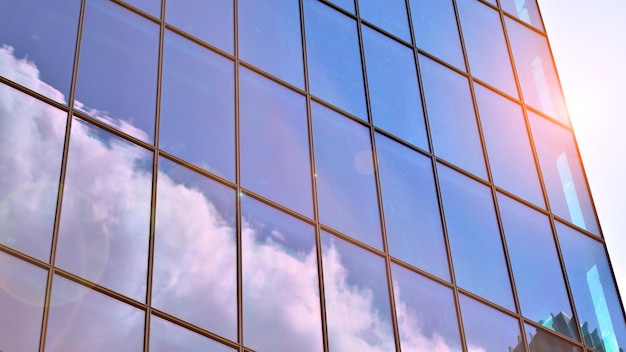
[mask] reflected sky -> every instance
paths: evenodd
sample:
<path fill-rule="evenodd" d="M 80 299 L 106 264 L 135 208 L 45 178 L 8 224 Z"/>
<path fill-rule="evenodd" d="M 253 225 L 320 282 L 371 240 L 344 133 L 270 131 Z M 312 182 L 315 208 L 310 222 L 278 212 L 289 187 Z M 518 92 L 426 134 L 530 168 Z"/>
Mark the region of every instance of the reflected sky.
<path fill-rule="evenodd" d="M 503 10 L 523 21 L 539 29 L 539 30 L 543 30 L 543 27 L 536 0 L 501 0 L 500 4 Z"/>
<path fill-rule="evenodd" d="M 359 3 L 360 17 L 365 20 L 402 39 L 410 43 L 411 41 L 411 35 L 409 30 L 406 5 L 404 0 L 388 0 L 384 1 L 376 0 L 360 0 Z"/>
<path fill-rule="evenodd" d="M 470 350 L 474 349 L 485 352 L 499 352 L 508 351 L 517 346 L 521 337 L 518 320 L 461 294 L 459 298 L 461 308 L 461 312 L 467 345 Z"/>
<path fill-rule="evenodd" d="M 214 352 L 234 352 L 235 350 L 231 348 L 172 323 L 152 315 L 150 323 L 150 352 L 170 352 L 174 351 L 181 352 L 207 351 Z"/>
<path fill-rule="evenodd" d="M 166 2 L 165 17 L 166 22 L 175 26 L 199 39 L 217 47 L 232 54 L 234 46 L 234 7 L 233 0 L 214 0 L 210 1 L 200 0 L 177 0 Z"/>

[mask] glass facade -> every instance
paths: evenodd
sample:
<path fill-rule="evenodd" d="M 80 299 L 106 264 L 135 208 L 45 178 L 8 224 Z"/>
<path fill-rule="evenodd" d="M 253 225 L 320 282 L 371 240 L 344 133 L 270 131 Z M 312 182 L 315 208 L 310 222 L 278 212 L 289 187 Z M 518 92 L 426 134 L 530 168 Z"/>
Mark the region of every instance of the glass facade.
<path fill-rule="evenodd" d="M 623 352 L 626 348 L 625 313 L 612 273 L 538 9 L 534 0 L 347 0 L 127 0 L 0 0 L 0 313 L 0 351 L 310 351 Z"/>

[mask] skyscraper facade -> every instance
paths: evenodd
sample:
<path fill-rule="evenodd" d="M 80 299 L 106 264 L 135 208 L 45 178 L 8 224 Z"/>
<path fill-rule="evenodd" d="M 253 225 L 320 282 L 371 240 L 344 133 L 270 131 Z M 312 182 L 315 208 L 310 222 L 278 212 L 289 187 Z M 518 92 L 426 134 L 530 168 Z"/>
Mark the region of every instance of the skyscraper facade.
<path fill-rule="evenodd" d="M 58 0 L 0 0 L 0 351 L 517 351 L 575 351 L 622 352 L 626 347 L 625 313 L 615 284 L 537 5 L 534 0 Z"/>

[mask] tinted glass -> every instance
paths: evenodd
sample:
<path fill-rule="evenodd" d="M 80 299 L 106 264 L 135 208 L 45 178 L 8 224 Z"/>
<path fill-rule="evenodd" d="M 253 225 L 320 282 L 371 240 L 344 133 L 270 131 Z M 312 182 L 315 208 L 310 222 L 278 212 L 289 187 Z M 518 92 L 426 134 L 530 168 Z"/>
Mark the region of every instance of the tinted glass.
<path fill-rule="evenodd" d="M 319 213 L 320 221 L 363 242 L 378 248 L 382 248 L 379 212 L 369 130 L 365 127 L 329 109 L 317 104 L 313 104 L 312 108 L 314 131 L 315 158 Z"/>
<path fill-rule="evenodd" d="M 161 7 L 161 0 L 125 0 L 123 1 L 134 6 L 141 10 L 145 11 L 149 14 L 156 17 L 160 17 Z"/>
<path fill-rule="evenodd" d="M 389 0 L 385 1 L 373 0 L 360 0 L 359 3 L 360 16 L 361 18 L 406 41 L 411 43 L 411 37 L 408 24 L 407 11 L 404 0 Z"/>
<path fill-rule="evenodd" d="M 234 104 L 234 67 L 232 62 L 168 30 L 165 35 L 163 66 L 159 148 L 195 164 L 209 171 L 233 181 L 235 177 Z"/>
<path fill-rule="evenodd" d="M 425 150 L 429 150 L 424 120 L 413 50 L 386 36 L 364 25 L 362 32 L 366 62 L 368 84 L 373 122 L 378 126 Z"/>
<path fill-rule="evenodd" d="M 169 352 L 173 351 L 186 352 L 200 351 L 221 352 L 234 352 L 235 350 L 210 339 L 195 333 L 182 327 L 152 315 L 150 325 L 150 352 Z"/>
<path fill-rule="evenodd" d="M 235 196 L 234 191 L 161 157 L 159 161 L 159 169 L 157 189 L 156 222 L 154 252 L 154 261 L 152 293 L 152 306 L 235 341 L 237 334 L 237 278 L 235 232 Z"/>
<path fill-rule="evenodd" d="M 210 1 L 200 0 L 178 0 L 166 2 L 165 18 L 167 22 L 196 37 L 201 40 L 233 54 L 234 40 L 234 9 L 233 0 L 214 0 Z"/>
<path fill-rule="evenodd" d="M 355 7 L 354 0 L 327 0 L 327 1 L 336 5 L 350 12 L 351 13 L 355 13 Z"/>
<path fill-rule="evenodd" d="M 526 338 L 529 345 L 530 352 L 551 352 L 555 351 L 564 352 L 583 352 L 582 348 L 581 348 L 563 340 L 546 331 L 527 324 L 525 324 Z M 521 352 L 525 350 L 521 347 L 512 351 L 513 352 Z M 575 328 L 575 324 L 571 325 Z"/>
<path fill-rule="evenodd" d="M 507 315 L 463 295 L 459 295 L 460 302 L 466 341 L 470 351 L 496 352 L 509 351 L 513 350 L 518 344 L 521 338 L 518 321 Z"/>
<path fill-rule="evenodd" d="M 537 4 L 535 0 L 501 0 L 500 4 L 504 11 L 505 11 L 523 21 L 543 31 L 543 27 Z"/>

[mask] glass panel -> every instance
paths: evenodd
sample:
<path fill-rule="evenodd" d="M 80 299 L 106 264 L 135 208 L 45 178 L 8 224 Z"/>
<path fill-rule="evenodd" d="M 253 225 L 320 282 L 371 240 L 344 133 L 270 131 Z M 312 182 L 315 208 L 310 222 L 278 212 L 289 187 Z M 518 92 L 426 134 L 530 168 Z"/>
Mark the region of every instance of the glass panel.
<path fill-rule="evenodd" d="M 242 198 L 242 247 L 244 344 L 258 351 L 323 351 L 321 314 L 320 307 L 319 282 L 317 272 L 317 256 L 314 227 L 253 199 Z"/>
<path fill-rule="evenodd" d="M 152 306 L 176 316 L 200 327 L 214 332 L 232 340 L 237 340 L 237 282 L 235 221 L 235 194 L 233 190 L 163 158 L 159 158 L 159 175 L 158 173 L 152 297 Z"/>
<path fill-rule="evenodd" d="M 524 102 L 567 124 L 568 118 L 564 100 L 550 51 L 545 37 L 510 19 L 506 19 L 506 24 L 516 67 L 522 90 Z"/>
<path fill-rule="evenodd" d="M 354 0 L 325 0 L 336 5 L 348 11 L 353 14 L 355 13 L 355 7 Z M 309 0 L 304 0 L 307 1 Z"/>
<path fill-rule="evenodd" d="M 561 333 L 576 340 L 578 335 L 567 293 L 564 280 L 549 221 L 547 217 L 505 196 L 498 194 L 498 202 L 515 282 L 522 314 L 547 328 Z"/>
<path fill-rule="evenodd" d="M 313 212 L 309 144 L 305 97 L 290 90 L 242 67 L 240 71 L 240 110 L 241 182 L 243 186 L 266 197 L 311 217 Z"/>
<path fill-rule="evenodd" d="M 420 55 L 419 59 L 421 68 L 428 117 L 432 133 L 433 147 L 435 154 L 485 179 L 487 178 L 483 153 L 468 81 L 465 77 L 425 57 Z"/>
<path fill-rule="evenodd" d="M 360 17 L 365 20 L 370 22 L 375 25 L 407 42 L 411 43 L 411 37 L 408 24 L 407 10 L 404 0 L 389 0 L 385 1 L 373 0 L 359 0 Z"/>
<path fill-rule="evenodd" d="M 373 122 L 378 126 L 425 150 L 429 150 L 425 126 L 419 86 L 413 51 L 409 48 L 368 27 L 363 26 L 363 38 L 372 115 Z"/>
<path fill-rule="evenodd" d="M 573 136 L 569 131 L 555 124 L 544 118 L 529 111 L 529 118 L 540 165 L 552 212 L 580 227 L 597 234 L 599 230 L 585 179 Z"/>
<path fill-rule="evenodd" d="M 196 37 L 229 53 L 234 53 L 234 9 L 233 0 L 214 0 L 210 1 L 200 0 L 178 0 L 166 2 L 166 6 L 165 17 L 167 22 Z"/>
<path fill-rule="evenodd" d="M 447 227 L 457 284 L 461 287 L 473 292 L 511 310 L 515 310 L 511 293 L 511 287 L 508 273 L 491 193 L 489 188 L 445 166 L 438 165 L 438 171 Z"/>
<path fill-rule="evenodd" d="M 457 2 L 470 68 L 473 76 L 490 84 L 510 95 L 516 97 L 518 96 L 507 48 L 503 32 L 499 14 L 490 8 L 475 0 L 461 0 Z"/>
<path fill-rule="evenodd" d="M 2 309 L 0 316 L 0 347 L 6 352 L 17 351 L 26 352 L 39 350 L 39 339 L 43 313 L 44 299 L 47 277 L 46 271 L 2 252 L 0 252 L 0 299 L 0 305 Z"/>
<path fill-rule="evenodd" d="M 80 54 L 80 61 L 76 89 L 75 108 L 132 136 L 145 141 L 153 141 L 155 115 L 158 53 L 159 26 L 109 1 L 94 0 L 87 2 Z"/>
<path fill-rule="evenodd" d="M 55 214 L 67 113 L 53 107 L 0 83 L 0 175 L 0 244 L 16 249 L 41 260 L 48 261 Z"/>
<path fill-rule="evenodd" d="M 391 351 L 395 349 L 385 265 L 383 258 L 377 256 L 365 250 L 350 244 L 327 233 L 322 233 L 324 282 L 329 350 L 334 352 L 363 351 Z"/>
<path fill-rule="evenodd" d="M 543 196 L 524 118 L 521 106 L 475 83 L 475 92 L 486 145 L 493 179 L 495 184 L 541 207 L 545 207 Z"/>
<path fill-rule="evenodd" d="M 61 103 L 67 103 L 70 91 L 80 6 L 80 1 L 70 0 L 49 1 L 45 0 L 0 0 L 0 63 L 0 75 Z"/>
<path fill-rule="evenodd" d="M 460 69 L 465 70 L 465 66 L 454 8 L 452 1 L 448 0 L 411 0 L 410 2 L 413 26 L 415 33 L 415 39 L 418 47 L 446 61 Z"/>
<path fill-rule="evenodd" d="M 121 351 L 128 352 L 143 351 L 145 312 L 61 277 L 55 275 L 53 284 L 46 342 L 46 351 L 73 352 L 89 351 L 98 352 Z"/>
<path fill-rule="evenodd" d="M 164 48 L 160 129 L 160 148 L 197 165 L 209 171 L 233 181 L 235 177 L 234 104 L 234 67 L 232 62 L 170 31 L 166 31 Z"/>
<path fill-rule="evenodd" d="M 300 8 L 297 1 L 255 0 L 240 0 L 238 4 L 239 46 L 239 56 L 244 60 L 304 90 L 303 58 L 300 19 Z"/>
<path fill-rule="evenodd" d="M 539 30 L 543 30 L 543 26 L 541 20 L 537 4 L 535 0 L 500 0 L 500 3 L 503 10 L 523 21 L 539 29 Z"/>
<path fill-rule="evenodd" d="M 160 17 L 161 7 L 161 0 L 125 0 L 123 1 L 142 10 L 147 12 L 149 14 L 158 18 Z"/>
<path fill-rule="evenodd" d="M 380 249 L 382 245 L 379 211 L 374 172 L 369 129 L 357 123 L 318 104 L 313 104 L 312 109 L 314 129 L 317 188 L 319 205 L 319 213 L 320 221 L 361 241 Z"/>
<path fill-rule="evenodd" d="M 397 318 L 399 323 L 399 329 L 402 351 L 439 351 L 443 352 L 462 351 L 458 323 L 452 290 L 397 265 L 392 265 L 392 274 Z"/>
<path fill-rule="evenodd" d="M 381 135 L 376 135 L 376 143 L 386 229 L 390 254 L 408 263 L 448 280 L 450 279 L 438 200 L 435 188 L 431 159 L 409 149 Z"/>
<path fill-rule="evenodd" d="M 585 344 L 601 352 L 617 352 L 626 349 L 626 324 L 604 248 L 602 244 L 586 236 L 571 228 L 557 222 L 557 232 L 575 305 L 581 325 Z"/>
<path fill-rule="evenodd" d="M 146 278 L 150 227 L 150 208 L 152 177 L 152 156 L 150 152 L 79 120 L 74 118 L 72 126 L 57 250 L 56 265 L 91 281 L 112 289 L 140 301 L 145 301 Z"/>
<path fill-rule="evenodd" d="M 356 22 L 320 2 L 311 0 L 305 0 L 305 14 L 307 54 L 310 85 L 311 93 L 362 119 L 367 121 L 363 76 L 357 31 Z"/>
<path fill-rule="evenodd" d="M 563 340 L 548 332 L 542 329 L 537 328 L 528 324 L 524 325 L 527 334 L 526 338 L 529 344 L 530 352 L 551 352 L 555 351 L 564 352 L 583 352 L 582 348 L 581 348 Z M 525 351 L 524 347 L 520 345 L 520 346 L 512 351 L 510 352 L 521 352 Z"/>
<path fill-rule="evenodd" d="M 150 328 L 150 352 L 169 352 L 173 351 L 186 352 L 199 351 L 222 352 L 234 352 L 234 349 L 223 345 L 215 341 L 160 318 L 152 316 Z"/>

